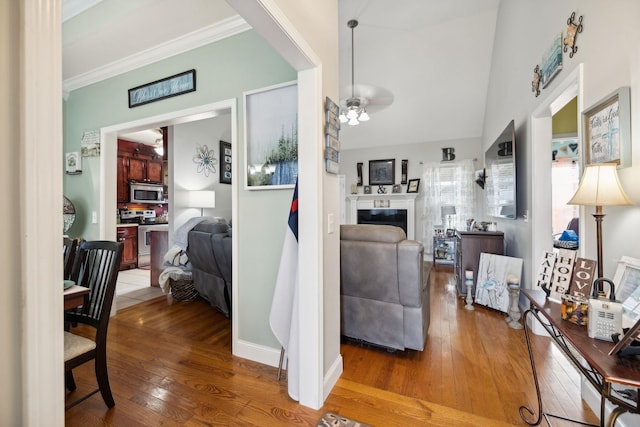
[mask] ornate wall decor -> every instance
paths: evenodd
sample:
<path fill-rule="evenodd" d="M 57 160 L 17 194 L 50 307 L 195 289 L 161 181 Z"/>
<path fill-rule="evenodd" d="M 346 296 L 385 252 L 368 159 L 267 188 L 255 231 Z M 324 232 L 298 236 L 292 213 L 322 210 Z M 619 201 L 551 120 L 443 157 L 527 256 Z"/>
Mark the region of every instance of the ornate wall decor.
<path fill-rule="evenodd" d="M 569 56 L 571 59 L 576 52 L 577 52 L 578 48 L 576 44 L 576 38 L 578 33 L 581 33 L 583 28 L 582 23 L 583 16 L 579 16 L 577 25 L 574 21 L 575 19 L 575 10 L 568 19 L 567 22 L 567 26 L 566 35 L 563 40 L 564 48 L 564 52 L 567 52 L 568 48 L 572 50 L 569 52 Z"/>
<path fill-rule="evenodd" d="M 536 65 L 535 69 L 534 70 L 534 76 L 532 82 L 532 91 L 535 95 L 537 97 L 539 96 L 540 92 L 541 70 L 539 65 Z"/>
<path fill-rule="evenodd" d="M 210 173 L 216 173 L 215 164 L 217 163 L 217 159 L 214 158 L 214 150 L 209 150 L 206 145 L 196 146 L 196 155 L 193 156 L 193 162 L 197 164 L 197 172 L 199 173 L 204 172 L 205 177 L 208 177 Z"/>

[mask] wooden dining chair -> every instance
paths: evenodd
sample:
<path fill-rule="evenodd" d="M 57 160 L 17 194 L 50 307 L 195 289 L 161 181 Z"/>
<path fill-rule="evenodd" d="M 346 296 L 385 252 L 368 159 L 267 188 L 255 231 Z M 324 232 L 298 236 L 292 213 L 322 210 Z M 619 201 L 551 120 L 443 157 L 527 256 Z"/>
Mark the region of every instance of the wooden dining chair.
<path fill-rule="evenodd" d="M 76 309 L 65 311 L 65 321 L 67 325 L 73 325 L 82 324 L 95 328 L 95 335 L 92 340 L 68 331 L 64 331 L 65 382 L 68 390 L 74 391 L 76 386 L 72 371 L 76 367 L 91 360 L 95 360 L 95 372 L 98 385 L 97 389 L 69 404 L 64 409 L 68 409 L 83 401 L 99 391 L 107 407 L 113 407 L 115 404 L 109 384 L 106 355 L 107 333 L 110 315 L 123 249 L 123 243 L 108 241 L 83 241 L 79 246 L 71 277 L 78 285 L 88 287 L 90 290 L 86 304 Z"/>
<path fill-rule="evenodd" d="M 63 259 L 64 279 L 66 280 L 70 278 L 76 253 L 81 239 L 74 239 L 67 237 L 63 237 Z"/>

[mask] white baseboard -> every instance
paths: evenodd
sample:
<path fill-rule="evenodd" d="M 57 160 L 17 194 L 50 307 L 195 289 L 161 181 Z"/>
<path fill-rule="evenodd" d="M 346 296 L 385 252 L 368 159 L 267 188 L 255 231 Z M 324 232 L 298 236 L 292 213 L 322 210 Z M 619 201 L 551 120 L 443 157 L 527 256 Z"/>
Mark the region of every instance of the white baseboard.
<path fill-rule="evenodd" d="M 328 370 L 325 374 L 324 379 L 323 390 L 323 402 L 325 401 L 340 377 L 343 371 L 343 361 L 342 357 L 339 353 L 336 358 Z"/>
<path fill-rule="evenodd" d="M 233 352 L 234 356 L 241 357 L 247 359 L 270 366 L 277 367 L 280 359 L 280 350 L 265 346 L 260 345 L 242 340 L 238 340 L 237 345 Z"/>
<path fill-rule="evenodd" d="M 590 383 L 584 378 L 581 379 L 581 394 L 582 398 L 599 419 L 600 413 L 600 395 Z M 615 426 L 618 427 L 632 427 L 640 425 L 640 415 L 638 414 L 624 413 L 618 417 Z M 605 419 L 609 419 L 612 411 L 615 407 L 611 402 L 607 401 L 605 405 Z"/>

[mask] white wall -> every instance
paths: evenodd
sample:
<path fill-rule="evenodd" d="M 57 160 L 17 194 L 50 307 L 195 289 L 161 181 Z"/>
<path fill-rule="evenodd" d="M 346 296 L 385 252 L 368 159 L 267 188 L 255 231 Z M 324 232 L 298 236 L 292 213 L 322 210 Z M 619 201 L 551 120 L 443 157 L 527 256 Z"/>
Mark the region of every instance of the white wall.
<path fill-rule="evenodd" d="M 225 218 L 228 224 L 231 219 L 231 185 L 219 183 L 219 174 L 221 160 L 219 146 L 219 140 L 231 142 L 231 119 L 230 114 L 223 114 L 213 118 L 180 124 L 173 126 L 173 152 L 174 174 L 173 178 L 174 188 L 174 223 L 172 227 L 174 231 L 192 217 L 201 215 L 200 209 L 186 207 L 186 194 L 192 190 L 215 190 L 215 209 L 204 209 L 203 216 L 220 217 Z M 203 172 L 197 173 L 197 165 L 193 160 L 197 146 L 206 145 L 209 150 L 214 152 L 214 157 L 217 161 L 215 167 L 216 171 L 206 176 Z"/>
<path fill-rule="evenodd" d="M 549 211 L 537 212 L 531 201 L 531 189 L 537 175 L 549 173 L 545 170 L 533 170 L 532 146 L 530 138 L 530 116 L 541 103 L 549 102 L 547 98 L 554 88 L 580 64 L 584 63 L 584 90 L 583 105 L 588 108 L 605 96 L 622 86 L 631 85 L 632 166 L 618 171 L 623 185 L 632 201 L 640 204 L 640 186 L 635 185 L 640 178 L 640 132 L 633 132 L 640 128 L 640 56 L 639 52 L 640 30 L 636 22 L 640 12 L 640 2 L 633 0 L 612 0 L 606 3 L 596 0 L 545 0 L 536 2 L 501 2 L 499 11 L 483 135 L 483 146 L 487 148 L 509 120 L 515 119 L 518 156 L 518 188 L 519 196 L 518 219 L 514 221 L 499 221 L 498 228 L 504 230 L 508 245 L 507 254 L 525 258 L 525 277 L 530 277 L 536 267 L 531 265 L 533 257 L 530 244 L 533 233 L 545 231 L 531 229 L 530 222 L 525 222 L 522 216 L 528 210 L 530 215 L 550 215 Z M 635 225 L 640 217 L 640 208 L 635 207 L 605 207 L 606 216 L 603 225 L 604 272 L 606 277 L 613 277 L 618 259 L 624 255 L 640 258 L 640 250 L 634 242 L 640 240 L 640 229 Z M 578 52 L 570 59 L 568 53 L 563 54 L 563 68 L 537 98 L 532 93 L 530 83 L 533 77 L 533 70 L 557 33 L 565 30 L 567 20 L 574 10 L 577 16 L 583 16 L 583 32 L 577 35 Z M 582 216 L 586 232 L 581 237 L 586 257 L 595 259 L 595 226 L 591 214 L 593 209 L 586 209 Z"/>
<path fill-rule="evenodd" d="M 522 215 L 528 210 L 531 220 L 540 215 L 551 215 L 549 211 L 537 209 L 532 200 L 532 190 L 539 179 L 550 172 L 545 169 L 534 169 L 532 165 L 546 162 L 532 156 L 538 152 L 531 142 L 531 116 L 538 107 L 550 103 L 549 95 L 582 63 L 584 72 L 582 105 L 586 109 L 621 86 L 631 86 L 632 166 L 618 170 L 621 182 L 627 193 L 636 206 L 604 207 L 603 250 L 604 276 L 613 278 L 617 260 L 624 255 L 640 258 L 640 250 L 636 242 L 640 241 L 640 229 L 637 225 L 640 218 L 640 187 L 636 184 L 640 179 L 640 52 L 640 27 L 636 24 L 640 13 L 640 3 L 635 0 L 541 0 L 534 2 L 501 1 L 499 9 L 483 136 L 483 146 L 487 147 L 508 121 L 514 118 L 516 126 L 519 205 L 517 221 L 499 221 L 498 227 L 504 231 L 508 244 L 507 254 L 524 258 L 526 279 L 531 278 L 537 269 L 531 260 L 539 254 L 532 253 L 531 242 L 534 233 L 545 233 L 550 231 L 531 229 L 532 221 L 526 222 Z M 583 16 L 583 31 L 577 37 L 578 52 L 570 59 L 568 53 L 563 54 L 563 68 L 536 99 L 531 90 L 533 70 L 557 33 L 565 30 L 567 20 L 574 10 L 577 16 Z M 581 235 L 581 251 L 586 258 L 596 259 L 595 228 L 592 208 L 582 210 L 581 221 L 585 231 Z M 637 424 L 637 415 L 624 414 L 621 418 L 627 426 Z M 531 287 L 531 280 L 524 280 L 524 286 Z M 551 129 L 549 124 L 549 141 L 551 138 Z"/>
<path fill-rule="evenodd" d="M 480 139 L 465 139 L 415 144 L 393 145 L 363 149 L 341 150 L 340 155 L 340 173 L 345 175 L 346 195 L 351 194 L 351 185 L 357 183 L 357 162 L 363 162 L 363 185 L 369 185 L 369 160 L 390 159 L 395 159 L 395 167 L 396 171 L 395 182 L 400 185 L 401 177 L 401 167 L 403 158 L 408 160 L 408 169 L 407 180 L 422 178 L 423 164 L 442 161 L 442 148 L 451 147 L 455 149 L 456 160 L 476 159 L 475 163 L 476 169 L 481 169 L 483 165 L 483 153 Z M 416 224 L 415 239 L 422 242 L 423 236 L 422 221 L 424 200 L 422 193 L 424 183 L 422 181 L 419 188 L 420 193 L 416 199 Z M 350 207 L 348 203 L 341 201 L 346 204 L 345 209 L 345 217 L 349 219 Z M 476 194 L 478 198 L 484 197 L 484 193 L 476 185 Z M 363 188 L 358 186 L 358 193 L 363 195 Z M 376 192 L 378 186 L 372 186 L 372 194 Z M 478 212 L 476 218 L 483 218 L 483 213 Z M 406 192 L 407 186 L 402 184 L 402 192 Z M 391 193 L 391 186 L 385 186 L 388 193 Z"/>

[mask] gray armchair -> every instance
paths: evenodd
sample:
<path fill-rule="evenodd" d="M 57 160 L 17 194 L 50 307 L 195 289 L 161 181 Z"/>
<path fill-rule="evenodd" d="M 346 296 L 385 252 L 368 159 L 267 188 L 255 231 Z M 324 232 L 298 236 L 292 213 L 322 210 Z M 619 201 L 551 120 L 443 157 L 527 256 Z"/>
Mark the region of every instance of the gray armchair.
<path fill-rule="evenodd" d="M 344 336 L 364 341 L 388 348 L 402 350 L 406 348 L 423 351 L 428 330 L 430 317 L 429 302 L 429 280 L 430 266 L 423 263 L 424 246 L 417 241 L 407 240 L 404 231 L 399 227 L 382 225 L 350 224 L 341 226 L 341 332 Z"/>

